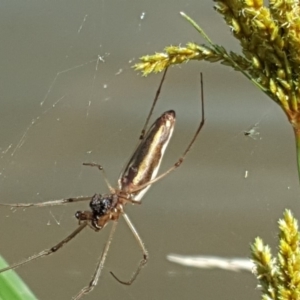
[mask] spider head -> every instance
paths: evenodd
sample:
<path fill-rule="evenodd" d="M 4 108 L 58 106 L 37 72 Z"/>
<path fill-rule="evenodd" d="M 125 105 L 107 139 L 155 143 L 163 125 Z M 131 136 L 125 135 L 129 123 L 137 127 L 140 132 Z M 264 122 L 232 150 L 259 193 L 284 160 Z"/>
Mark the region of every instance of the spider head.
<path fill-rule="evenodd" d="M 97 231 L 103 228 L 106 224 L 111 218 L 110 213 L 112 210 L 116 205 L 118 200 L 118 196 L 115 194 L 102 195 L 100 194 L 95 194 L 92 198 L 89 205 L 90 205 L 91 211 L 77 211 L 75 215 L 76 218 L 80 221 L 89 221 L 90 225 Z"/>

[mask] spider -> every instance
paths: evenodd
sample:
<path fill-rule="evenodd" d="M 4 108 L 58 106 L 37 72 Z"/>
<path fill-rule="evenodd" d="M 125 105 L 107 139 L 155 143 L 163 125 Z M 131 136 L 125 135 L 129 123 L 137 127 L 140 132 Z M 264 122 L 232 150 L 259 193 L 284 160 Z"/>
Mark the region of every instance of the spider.
<path fill-rule="evenodd" d="M 91 281 L 86 286 L 81 289 L 73 299 L 78 300 L 84 295 L 92 291 L 97 284 L 106 259 L 119 218 L 122 216 L 133 234 L 142 252 L 142 258 L 131 278 L 127 281 L 120 280 L 113 272 L 109 273 L 119 282 L 126 285 L 130 285 L 135 281 L 141 270 L 148 260 L 148 252 L 142 240 L 130 219 L 124 210 L 126 204 L 141 204 L 141 199 L 153 183 L 158 181 L 176 169 L 181 165 L 196 139 L 204 124 L 203 78 L 200 74 L 201 88 L 201 103 L 202 115 L 200 123 L 195 133 L 187 147 L 181 156 L 173 166 L 157 177 L 157 175 L 162 159 L 173 132 L 176 118 L 175 111 L 171 110 L 164 112 L 152 125 L 147 131 L 149 121 L 160 94 L 167 70 L 166 68 L 161 80 L 145 123 L 140 135 L 138 145 L 129 161 L 120 175 L 117 188 L 113 188 L 108 181 L 104 170 L 101 165 L 94 163 L 84 163 L 84 165 L 98 168 L 102 173 L 109 190 L 109 194 L 96 194 L 91 197 L 79 197 L 34 203 L 0 204 L 0 205 L 14 207 L 39 207 L 61 205 L 71 203 L 89 201 L 90 209 L 85 211 L 78 211 L 74 214 L 79 223 L 78 227 L 70 234 L 60 242 L 50 248 L 44 250 L 6 268 L 0 269 L 0 273 L 17 268 L 35 260 L 52 254 L 56 252 L 80 233 L 84 228 L 89 227 L 96 232 L 101 230 L 112 220 L 112 225 L 108 239 L 98 260 Z"/>

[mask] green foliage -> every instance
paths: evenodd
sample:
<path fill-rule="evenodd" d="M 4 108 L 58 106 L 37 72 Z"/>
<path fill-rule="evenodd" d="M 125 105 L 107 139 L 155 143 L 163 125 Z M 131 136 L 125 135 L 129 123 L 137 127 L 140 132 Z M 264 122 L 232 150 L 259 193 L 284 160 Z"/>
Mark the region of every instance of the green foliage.
<path fill-rule="evenodd" d="M 0 274 L 0 300 L 35 300 L 37 299 L 27 286 L 17 274 L 15 271 L 11 270 Z M 5 260 L 0 256 L 0 269 L 4 268 L 8 266 Z"/>

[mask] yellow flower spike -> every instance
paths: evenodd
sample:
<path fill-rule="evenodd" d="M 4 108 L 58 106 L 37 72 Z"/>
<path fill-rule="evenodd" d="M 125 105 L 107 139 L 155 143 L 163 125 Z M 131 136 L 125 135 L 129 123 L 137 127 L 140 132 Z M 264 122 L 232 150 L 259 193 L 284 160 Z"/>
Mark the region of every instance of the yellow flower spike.
<path fill-rule="evenodd" d="M 276 258 L 272 258 L 270 249 L 260 238 L 256 238 L 254 242 L 251 246 L 252 258 L 256 268 L 256 272 L 255 274 L 261 286 L 262 294 L 262 299 L 285 300 L 300 300 L 300 259 L 299 238 L 300 234 L 298 230 L 298 223 L 292 214 L 290 210 L 285 210 L 283 217 L 278 223 L 280 231 L 279 238 L 279 251 Z"/>

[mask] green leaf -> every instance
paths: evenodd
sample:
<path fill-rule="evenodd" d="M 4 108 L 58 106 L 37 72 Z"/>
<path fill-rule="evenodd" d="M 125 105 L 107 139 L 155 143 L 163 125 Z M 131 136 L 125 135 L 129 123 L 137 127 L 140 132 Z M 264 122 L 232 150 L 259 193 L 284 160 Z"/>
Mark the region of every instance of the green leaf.
<path fill-rule="evenodd" d="M 10 270 L 0 274 L 0 300 L 37 300 L 36 296 L 32 293 L 28 286 L 27 286 L 16 272 L 12 270 Z M 4 268 L 8 266 L 7 262 L 0 255 L 0 269 Z"/>

